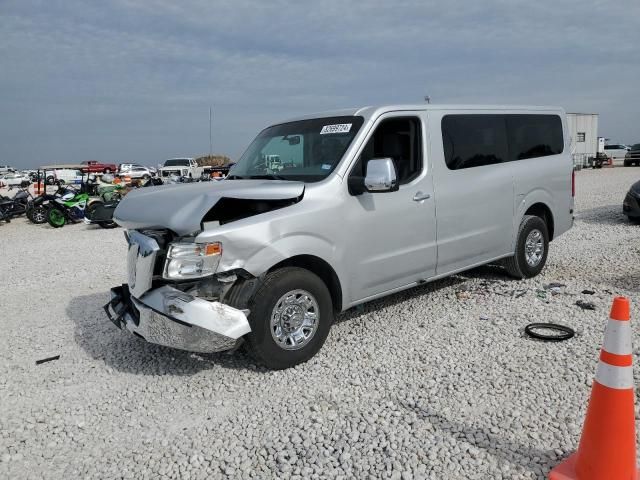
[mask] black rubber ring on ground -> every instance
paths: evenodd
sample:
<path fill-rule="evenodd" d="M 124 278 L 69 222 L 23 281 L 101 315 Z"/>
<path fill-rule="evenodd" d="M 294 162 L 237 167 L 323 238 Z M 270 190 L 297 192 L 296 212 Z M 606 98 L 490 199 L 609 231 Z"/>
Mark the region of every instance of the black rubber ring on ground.
<path fill-rule="evenodd" d="M 575 331 L 570 327 L 558 324 L 550 323 L 533 323 L 525 326 L 525 333 L 533 338 L 545 341 L 554 341 L 554 342 L 567 340 L 571 338 L 575 335 Z M 536 332 L 535 329 L 555 330 L 553 331 L 562 332 L 559 334 L 544 334 Z"/>

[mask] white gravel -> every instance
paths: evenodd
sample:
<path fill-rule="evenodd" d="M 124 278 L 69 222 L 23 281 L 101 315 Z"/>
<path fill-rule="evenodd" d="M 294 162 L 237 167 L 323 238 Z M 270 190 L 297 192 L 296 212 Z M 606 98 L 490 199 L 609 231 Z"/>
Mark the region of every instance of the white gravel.
<path fill-rule="evenodd" d="M 202 356 L 150 345 L 117 330 L 106 318 L 101 307 L 108 299 L 108 288 L 125 281 L 125 243 L 121 229 L 108 231 L 80 224 L 57 229 L 29 224 L 24 218 L 0 226 L 0 478 L 337 478 L 458 479 L 545 478 L 547 471 L 576 447 L 611 299 L 617 293 L 631 297 L 635 336 L 640 326 L 640 226 L 628 224 L 620 209 L 625 190 L 640 176 L 640 169 L 619 168 L 577 172 L 577 217 L 574 229 L 552 243 L 548 266 L 538 278 L 520 282 L 507 279 L 499 268 L 485 267 L 381 300 L 341 315 L 321 352 L 310 362 L 287 371 L 271 372 L 255 366 L 243 352 Z M 520 334 L 527 322 L 558 321 L 578 329 L 578 337 L 558 344 L 535 342 Z M 537 296 L 550 281 L 566 284 L 556 295 Z M 574 304 L 579 299 L 595 302 L 596 311 L 583 311 Z M 59 354 L 61 359 L 36 366 L 35 360 Z M 595 295 L 580 294 L 583 289 L 595 289 Z"/>

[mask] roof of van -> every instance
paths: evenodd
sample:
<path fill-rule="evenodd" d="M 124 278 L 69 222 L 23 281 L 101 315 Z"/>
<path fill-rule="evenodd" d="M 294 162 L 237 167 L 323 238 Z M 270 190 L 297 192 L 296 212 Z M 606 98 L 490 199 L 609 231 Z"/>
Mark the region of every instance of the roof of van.
<path fill-rule="evenodd" d="M 370 106 L 333 110 L 308 114 L 299 116 L 286 120 L 286 122 L 309 119 L 318 118 L 340 116 L 363 116 L 365 119 L 373 117 L 389 111 L 423 111 L 434 110 L 438 111 L 443 110 L 489 110 L 512 111 L 530 111 L 534 112 L 541 111 L 547 112 L 551 111 L 555 112 L 564 113 L 563 108 L 556 106 L 509 105 L 478 105 L 426 104 L 405 104 Z"/>

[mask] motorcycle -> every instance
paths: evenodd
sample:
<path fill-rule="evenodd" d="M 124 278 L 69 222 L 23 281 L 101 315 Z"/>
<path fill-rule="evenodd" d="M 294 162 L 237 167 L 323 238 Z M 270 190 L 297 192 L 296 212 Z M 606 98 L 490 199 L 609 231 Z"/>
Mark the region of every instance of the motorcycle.
<path fill-rule="evenodd" d="M 0 202 L 2 205 L 2 219 L 10 219 L 26 213 L 29 207 L 30 203 L 34 198 L 28 190 L 29 182 L 23 182 L 20 186 L 18 192 L 12 198 L 0 195 Z"/>
<path fill-rule="evenodd" d="M 56 199 L 68 194 L 76 195 L 77 191 L 72 188 L 59 184 L 58 190 L 53 194 L 44 194 L 36 197 L 27 205 L 26 216 L 31 222 L 37 224 L 42 224 L 47 222 L 47 215 L 50 203 Z"/>
<path fill-rule="evenodd" d="M 89 194 L 83 193 L 73 194 L 69 193 L 60 198 L 56 198 L 50 202 L 49 208 L 47 212 L 47 221 L 53 228 L 61 228 L 68 222 L 76 223 L 83 220 L 86 207 L 89 201 Z"/>

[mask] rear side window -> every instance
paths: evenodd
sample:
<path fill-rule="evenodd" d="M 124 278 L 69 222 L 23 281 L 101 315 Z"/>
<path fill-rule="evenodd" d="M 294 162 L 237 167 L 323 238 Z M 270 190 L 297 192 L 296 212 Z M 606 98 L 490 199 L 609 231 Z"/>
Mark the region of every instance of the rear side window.
<path fill-rule="evenodd" d="M 509 138 L 510 159 L 517 160 L 554 155 L 562 153 L 564 145 L 561 118 L 556 115 L 528 115 L 506 115 Z"/>
<path fill-rule="evenodd" d="M 554 115 L 527 115 L 511 114 L 507 115 L 481 114 L 471 114 L 467 115 L 447 115 L 442 118 L 442 130 L 445 161 L 448 168 L 454 170 L 477 167 L 510 161 L 548 156 L 562 153 L 564 145 L 561 117 Z"/>
<path fill-rule="evenodd" d="M 489 165 L 507 161 L 508 157 L 506 126 L 504 115 L 475 115 L 445 115 L 442 120 L 442 130 L 444 150 L 446 164 L 449 169 L 455 170 Z"/>

